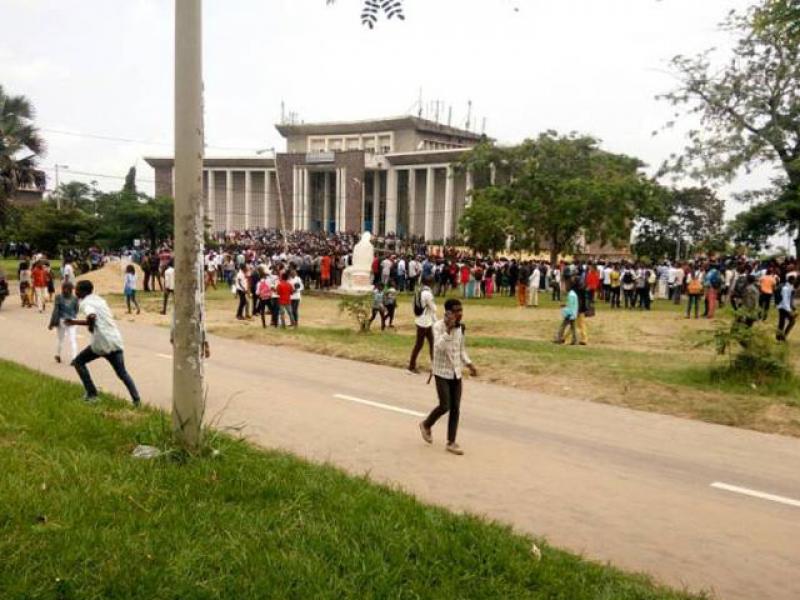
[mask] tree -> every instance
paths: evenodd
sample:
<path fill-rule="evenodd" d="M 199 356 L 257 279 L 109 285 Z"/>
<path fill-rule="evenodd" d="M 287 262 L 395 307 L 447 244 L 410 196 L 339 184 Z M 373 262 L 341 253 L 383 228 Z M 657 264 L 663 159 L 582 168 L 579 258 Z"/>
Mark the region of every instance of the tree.
<path fill-rule="evenodd" d="M 136 180 L 136 170 L 135 166 L 132 166 L 126 175 L 123 188 L 123 192 L 130 194 L 137 195 Z"/>
<path fill-rule="evenodd" d="M 17 232 L 20 238 L 30 243 L 32 247 L 51 255 L 59 255 L 62 250 L 79 248 L 86 249 L 95 241 L 96 221 L 94 217 L 77 208 L 71 207 L 65 207 L 60 210 L 52 203 L 43 203 L 22 212 Z"/>
<path fill-rule="evenodd" d="M 796 18 L 800 13 L 798 0 L 761 0 L 758 5 L 744 12 L 732 12 L 722 26 L 738 38 L 732 56 L 721 69 L 711 61 L 711 50 L 694 57 L 677 56 L 671 61 L 680 81 L 679 88 L 661 97 L 699 119 L 699 126 L 689 132 L 687 145 L 682 155 L 667 162 L 664 170 L 688 173 L 697 177 L 731 179 L 739 172 L 764 163 L 777 165 L 783 173 L 770 188 L 744 197 L 763 200 L 770 208 L 755 206 L 753 217 L 743 216 L 738 220 L 739 234 L 757 238 L 785 231 L 795 233 L 796 252 L 800 253 L 800 27 Z M 747 232 L 748 225 L 755 225 L 757 230 Z"/>
<path fill-rule="evenodd" d="M 473 200 L 465 210 L 459 225 L 461 232 L 465 237 L 467 245 L 474 250 L 484 255 L 492 255 L 499 250 L 505 247 L 508 237 L 511 232 L 512 213 L 505 198 L 496 197 L 503 191 L 492 188 Z"/>
<path fill-rule="evenodd" d="M 174 229 L 173 221 L 173 200 L 169 198 L 151 198 L 143 194 L 133 195 L 124 191 L 108 193 L 98 195 L 95 204 L 97 216 L 97 239 L 102 245 L 113 248 L 132 246 L 135 239 L 147 239 L 154 249 L 159 242 L 172 237 Z"/>
<path fill-rule="evenodd" d="M 515 239 L 515 247 L 539 252 L 545 248 L 549 249 L 551 262 L 555 262 L 560 254 L 575 250 L 581 237 L 587 242 L 627 244 L 630 236 L 630 227 L 651 194 L 651 185 L 639 171 L 643 165 L 638 159 L 601 150 L 597 139 L 575 133 L 563 137 L 549 130 L 535 139 L 528 139 L 518 146 L 502 148 L 485 141 L 468 153 L 461 166 L 479 174 L 492 170 L 497 174 L 493 184 L 475 189 L 473 193 L 474 202 L 485 202 L 505 207 L 509 212 L 510 229 Z"/>
<path fill-rule="evenodd" d="M 99 193 L 94 185 L 90 185 L 83 182 L 75 181 L 71 181 L 59 185 L 49 198 L 50 201 L 65 208 L 77 208 L 93 215 L 95 211 L 95 201 Z"/>
<path fill-rule="evenodd" d="M 397 18 L 400 20 L 405 20 L 403 9 L 403 0 L 364 0 L 364 5 L 361 15 L 362 24 L 373 29 L 377 22 L 379 14 L 381 11 L 386 15 L 388 19 Z M 328 5 L 335 4 L 336 0 L 325 0 Z"/>
<path fill-rule="evenodd" d="M 36 168 L 37 160 L 44 154 L 45 144 L 33 122 L 34 110 L 29 100 L 23 96 L 9 96 L 0 85 L 0 226 L 5 222 L 6 205 L 10 196 L 20 187 L 31 184 L 42 190 L 46 184 L 43 173 Z"/>
<path fill-rule="evenodd" d="M 677 259 L 683 256 L 691 256 L 699 252 L 719 252 L 725 250 L 727 237 L 724 225 L 724 201 L 711 189 L 704 187 L 691 187 L 679 189 L 663 189 L 661 193 L 655 194 L 647 212 L 641 214 L 637 222 L 636 241 L 633 247 L 635 253 L 640 256 L 648 256 L 654 259 L 673 256 Z"/>

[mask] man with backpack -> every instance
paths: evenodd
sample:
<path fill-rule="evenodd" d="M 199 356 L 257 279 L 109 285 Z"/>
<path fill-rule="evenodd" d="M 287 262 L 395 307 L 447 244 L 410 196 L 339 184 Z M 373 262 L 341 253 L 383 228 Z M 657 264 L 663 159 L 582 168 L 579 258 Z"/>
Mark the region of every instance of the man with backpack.
<path fill-rule="evenodd" d="M 417 359 L 419 354 L 423 347 L 426 339 L 428 341 L 431 360 L 433 362 L 433 347 L 434 343 L 433 334 L 433 326 L 436 321 L 436 306 L 434 301 L 434 297 L 431 287 L 432 280 L 431 276 L 423 276 L 421 289 L 414 296 L 413 310 L 415 315 L 416 335 L 416 340 L 411 355 L 408 368 L 409 373 L 418 373 L 417 364 Z"/>

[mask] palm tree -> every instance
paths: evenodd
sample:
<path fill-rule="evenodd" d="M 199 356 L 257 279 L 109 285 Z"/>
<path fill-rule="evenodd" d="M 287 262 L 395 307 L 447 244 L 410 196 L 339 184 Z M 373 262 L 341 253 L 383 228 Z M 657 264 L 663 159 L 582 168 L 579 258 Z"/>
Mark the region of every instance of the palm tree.
<path fill-rule="evenodd" d="M 0 86 L 0 224 L 4 223 L 7 199 L 20 187 L 31 184 L 42 189 L 45 184 L 44 174 L 36 168 L 37 159 L 44 154 L 45 144 L 33 122 L 34 110 L 29 100 L 23 96 L 11 96 L 6 94 L 2 86 Z"/>
<path fill-rule="evenodd" d="M 404 21 L 405 17 L 403 11 L 403 0 L 364 0 L 364 7 L 362 11 L 361 18 L 362 23 L 372 29 L 377 22 L 379 11 L 383 11 L 388 19 L 397 18 Z M 337 0 L 326 0 L 328 5 L 334 4 Z"/>

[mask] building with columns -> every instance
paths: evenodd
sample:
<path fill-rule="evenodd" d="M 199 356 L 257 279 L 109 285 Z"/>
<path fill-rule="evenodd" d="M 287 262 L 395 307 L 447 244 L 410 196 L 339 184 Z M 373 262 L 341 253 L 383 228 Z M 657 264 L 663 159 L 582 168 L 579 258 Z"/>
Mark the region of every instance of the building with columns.
<path fill-rule="evenodd" d="M 269 158 L 205 158 L 203 175 L 203 208 L 214 231 L 238 230 L 262 227 L 314 231 L 369 231 L 376 235 L 394 233 L 402 237 L 419 236 L 429 241 L 449 239 L 456 234 L 458 222 L 467 204 L 472 184 L 470 174 L 456 167 L 464 152 L 479 142 L 482 135 L 412 116 L 376 120 L 306 124 L 279 124 L 276 128 L 286 140 L 286 151 Z M 173 158 L 145 158 L 155 171 L 156 195 L 173 196 Z"/>

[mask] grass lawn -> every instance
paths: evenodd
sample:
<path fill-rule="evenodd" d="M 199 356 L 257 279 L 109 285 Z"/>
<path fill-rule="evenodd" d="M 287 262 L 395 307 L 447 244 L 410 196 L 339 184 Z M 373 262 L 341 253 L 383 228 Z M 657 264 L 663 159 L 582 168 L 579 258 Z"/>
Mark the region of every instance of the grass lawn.
<path fill-rule="evenodd" d="M 0 270 L 4 273 L 9 281 L 18 279 L 18 274 L 19 260 L 15 259 L 8 259 L 0 258 Z M 56 276 L 60 276 L 61 259 L 49 259 L 51 268 Z"/>
<path fill-rule="evenodd" d="M 695 597 L 653 585 L 646 577 L 623 573 L 611 567 L 590 562 L 536 540 L 543 552 L 539 562 L 531 554 L 532 540 L 498 524 L 424 505 L 406 494 L 277 452 L 263 452 L 230 437 L 216 436 L 209 443 L 216 451 L 197 458 L 178 454 L 150 461 L 134 460 L 129 454 L 137 442 L 165 447 L 167 420 L 161 412 L 131 409 L 130 405 L 106 396 L 97 406 L 82 404 L 78 387 L 0 360 L 0 557 L 0 597 L 4 599 L 137 598 L 301 598 L 465 598 L 594 600 L 679 599 Z"/>
<path fill-rule="evenodd" d="M 598 305 L 597 316 L 589 320 L 590 345 L 577 347 L 556 346 L 551 342 L 560 319 L 559 305 L 543 295 L 539 308 L 518 308 L 512 298 L 497 296 L 493 299 L 466 300 L 465 307 L 469 354 L 481 371 L 480 379 L 557 396 L 561 395 L 761 431 L 800 436 L 800 386 L 797 381 L 757 384 L 744 378 L 735 384 L 713 380 L 710 371 L 727 359 L 715 357 L 712 346 L 697 346 L 714 326 L 708 320 L 685 319 L 685 304 L 680 307 L 666 301 L 655 301 L 652 311 L 610 310 L 603 302 Z M 242 322 L 233 319 L 237 300 L 226 289 L 218 289 L 207 294 L 208 329 L 211 333 L 261 344 L 292 346 L 306 351 L 403 368 L 407 365 L 415 334 L 410 296 L 402 295 L 398 309 L 395 329 L 381 332 L 377 319 L 374 331 L 360 335 L 351 318 L 339 313 L 337 296 L 309 293 L 302 300 L 299 330 L 264 330 L 256 320 Z M 156 314 L 162 306 L 160 293 L 139 294 L 144 314 L 136 319 L 168 325 L 168 318 Z M 794 371 L 800 371 L 800 334 L 789 337 Z M 120 316 L 123 303 L 121 294 L 109 297 Z M 420 368 L 425 369 L 428 365 L 427 348 L 420 358 Z M 775 328 L 775 309 L 764 327 Z M 718 314 L 730 319 L 730 309 L 726 308 Z M 443 299 L 436 299 L 441 311 Z"/>

